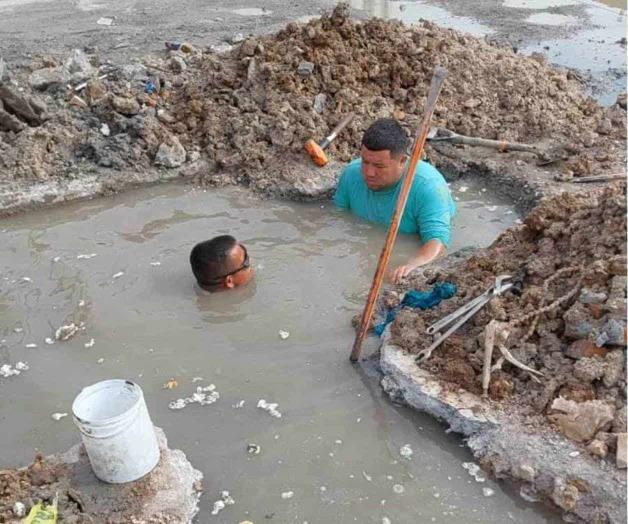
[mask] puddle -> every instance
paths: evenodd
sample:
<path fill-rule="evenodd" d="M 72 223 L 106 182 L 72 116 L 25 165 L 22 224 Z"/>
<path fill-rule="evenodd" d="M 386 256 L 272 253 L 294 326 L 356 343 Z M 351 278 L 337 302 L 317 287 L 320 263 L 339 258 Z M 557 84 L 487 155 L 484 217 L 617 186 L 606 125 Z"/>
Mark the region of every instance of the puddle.
<path fill-rule="evenodd" d="M 448 523 L 559 522 L 538 506 L 527 503 L 492 481 L 476 484 L 461 465 L 472 460 L 460 440 L 427 417 L 393 405 L 383 396 L 377 377 L 367 365 L 357 368 L 347 361 L 354 334 L 349 319 L 361 310 L 386 232 L 335 210 L 331 204 L 301 204 L 259 200 L 240 190 L 204 191 L 175 185 L 155 187 L 3 220 L 0 292 L 3 321 L 0 362 L 28 362 L 29 371 L 0 381 L 3 428 L 0 434 L 0 467 L 30 461 L 36 448 L 50 453 L 66 449 L 79 439 L 70 417 L 52 421 L 50 414 L 69 412 L 73 398 L 84 386 L 108 378 L 132 378 L 142 386 L 153 421 L 164 429 L 172 446 L 183 450 L 207 479 L 198 522 L 382 522 L 384 516 L 397 523 L 438 521 Z M 246 245 L 258 275 L 250 287 L 211 295 L 196 292 L 188 263 L 189 250 L 198 240 L 230 232 Z M 487 244 L 517 217 L 510 207 L 479 186 L 463 180 L 451 186 L 460 208 L 454 235 L 454 249 L 470 244 Z M 168 404 L 212 383 L 221 397 L 209 405 L 191 404 L 180 410 L 170 410 Z M 44 343 L 57 327 L 69 322 L 85 322 L 85 329 L 66 342 Z M 237 503 L 224 509 L 216 520 L 210 515 L 216 494 L 227 489 Z M 416 247 L 415 238 L 403 236 L 396 246 L 393 263 L 403 262 Z M 281 419 L 257 407 L 260 400 L 278 404 Z M 406 444 L 414 451 L 409 459 L 400 454 Z M 482 494 L 485 486 L 496 492 L 489 499 Z M 179 384 L 175 389 L 163 389 L 173 379 Z M 250 443 L 260 447 L 260 453 L 250 453 Z M 290 332 L 283 340 L 279 330 Z M 38 348 L 24 348 L 33 341 Z"/>
<path fill-rule="evenodd" d="M 241 8 L 239 9 L 235 9 L 231 10 L 232 13 L 243 16 L 269 16 L 273 12 L 264 8 Z"/>
<path fill-rule="evenodd" d="M 576 25 L 580 22 L 576 17 L 551 13 L 536 13 L 529 16 L 525 21 L 526 22 L 539 25 L 560 26 Z"/>
<path fill-rule="evenodd" d="M 351 7 L 365 11 L 369 16 L 387 19 L 395 19 L 400 20 L 407 24 L 417 23 L 421 19 L 430 20 L 444 27 L 451 28 L 477 36 L 484 36 L 493 32 L 491 28 L 473 19 L 453 15 L 445 9 L 421 2 L 409 1 L 369 0 L 349 0 Z"/>

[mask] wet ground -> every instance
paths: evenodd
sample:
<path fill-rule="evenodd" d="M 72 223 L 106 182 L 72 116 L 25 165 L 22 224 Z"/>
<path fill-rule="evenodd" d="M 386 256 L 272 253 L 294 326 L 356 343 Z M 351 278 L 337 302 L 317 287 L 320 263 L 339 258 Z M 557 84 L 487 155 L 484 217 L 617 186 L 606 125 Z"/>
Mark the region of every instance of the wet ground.
<path fill-rule="evenodd" d="M 553 522 L 557 520 L 492 481 L 476 482 L 461 465 L 471 459 L 462 442 L 428 417 L 391 404 L 382 394 L 374 369 L 353 367 L 347 360 L 353 335 L 349 320 L 362 307 L 385 231 L 334 210 L 330 204 L 298 204 L 258 200 L 241 190 L 205 191 L 177 185 L 155 187 L 110 198 L 47 210 L 0 222 L 4 247 L 1 259 L 0 308 L 4 319 L 0 363 L 28 362 L 30 369 L 0 382 L 0 467 L 28 463 L 36 448 L 48 453 L 66 449 L 79 438 L 69 416 L 55 422 L 50 414 L 70 412 L 71 401 L 84 385 L 116 376 L 135 380 L 143 387 L 154 423 L 164 428 L 172 446 L 183 450 L 206 478 L 199 522 L 381 522 L 386 515 L 393 523 L 428 522 Z M 225 232 L 235 234 L 248 248 L 257 271 L 256 283 L 235 292 L 209 295 L 195 290 L 187 259 L 190 248 L 200 240 Z M 468 245 L 486 245 L 517 218 L 511 207 L 464 179 L 453 185 L 459 211 L 452 250 Z M 170 410 L 167 404 L 213 382 L 221 398 L 210 406 L 191 405 L 180 411 Z M 59 326 L 69 321 L 84 322 L 86 328 L 67 342 L 44 343 Z M 227 489 L 237 501 L 217 517 L 210 516 L 211 504 Z M 397 245 L 393 263 L 401 263 L 416 247 L 414 237 L 403 237 Z M 282 418 L 276 418 L 256 407 L 260 399 L 278 403 Z M 414 450 L 411 460 L 400 456 L 400 448 L 407 444 Z M 262 446 L 260 455 L 246 454 L 250 442 Z M 171 377 L 179 381 L 176 390 L 162 389 Z M 291 333 L 286 340 L 279 338 L 279 329 Z"/>

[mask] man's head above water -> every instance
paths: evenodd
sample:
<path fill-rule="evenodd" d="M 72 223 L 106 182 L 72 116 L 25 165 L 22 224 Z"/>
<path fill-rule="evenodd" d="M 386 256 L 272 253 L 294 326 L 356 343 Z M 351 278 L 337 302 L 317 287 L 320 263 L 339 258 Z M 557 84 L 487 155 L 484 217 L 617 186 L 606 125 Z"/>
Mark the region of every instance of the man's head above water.
<path fill-rule="evenodd" d="M 190 253 L 190 263 L 195 277 L 200 287 L 208 291 L 218 291 L 226 289 L 230 289 L 247 284 L 251 280 L 253 273 L 246 248 L 230 235 L 223 235 L 197 244 Z"/>
<path fill-rule="evenodd" d="M 393 119 L 384 118 L 375 121 L 364 133 L 361 146 L 361 169 L 364 180 L 369 189 L 376 191 L 383 190 L 396 184 L 402 176 L 406 158 L 406 152 L 409 141 L 407 134 L 398 122 Z"/>

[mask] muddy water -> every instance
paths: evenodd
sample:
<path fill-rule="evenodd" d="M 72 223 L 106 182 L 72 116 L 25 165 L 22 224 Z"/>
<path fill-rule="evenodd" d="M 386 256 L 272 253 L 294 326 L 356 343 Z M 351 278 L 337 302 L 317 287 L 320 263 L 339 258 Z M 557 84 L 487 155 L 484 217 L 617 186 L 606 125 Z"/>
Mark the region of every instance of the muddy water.
<path fill-rule="evenodd" d="M 382 394 L 374 371 L 347 362 L 353 334 L 348 321 L 362 306 L 385 231 L 333 210 L 331 205 L 260 201 L 241 191 L 206 191 L 177 186 L 162 186 L 1 221 L 2 240 L 0 296 L 3 324 L 0 364 L 26 361 L 31 368 L 20 375 L 0 380 L 0 467 L 26 463 L 37 449 L 48 453 L 66 449 L 79 438 L 69 416 L 54 422 L 52 412 L 70 412 L 71 402 L 82 387 L 106 378 L 132 378 L 143 387 L 153 422 L 164 428 L 172 446 L 182 449 L 206 478 L 198 522 L 381 522 L 384 515 L 394 523 L 434 522 L 547 522 L 548 516 L 491 481 L 476 483 L 461 466 L 471 459 L 460 441 L 429 418 L 393 405 Z M 193 243 L 220 233 L 234 233 L 247 247 L 257 271 L 256 281 L 246 289 L 208 296 L 194 287 L 186 258 Z M 464 181 L 453 186 L 459 207 L 454 246 L 486 244 L 517 219 L 511 209 L 478 186 Z M 191 405 L 180 411 L 169 410 L 168 403 L 211 383 L 215 384 L 221 399 L 209 406 Z M 69 321 L 84 322 L 86 329 L 66 342 L 45 343 L 59 325 Z M 237 502 L 215 517 L 209 513 L 221 490 L 229 490 Z M 394 263 L 402 262 L 416 247 L 412 237 L 399 239 Z M 278 403 L 282 418 L 275 418 L 255 406 L 260 399 Z M 399 449 L 408 443 L 415 452 L 411 460 L 401 458 Z M 262 446 L 260 455 L 247 455 L 249 442 Z M 170 377 L 179 381 L 176 390 L 162 389 Z M 286 330 L 291 335 L 283 341 L 277 331 Z M 485 496 L 482 488 L 494 489 L 494 495 Z"/>

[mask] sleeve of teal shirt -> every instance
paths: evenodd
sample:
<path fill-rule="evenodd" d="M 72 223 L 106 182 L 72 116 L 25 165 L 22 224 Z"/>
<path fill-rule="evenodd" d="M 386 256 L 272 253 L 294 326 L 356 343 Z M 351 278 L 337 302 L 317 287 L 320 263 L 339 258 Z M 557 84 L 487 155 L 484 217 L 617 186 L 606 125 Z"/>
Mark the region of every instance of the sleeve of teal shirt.
<path fill-rule="evenodd" d="M 349 176 L 347 168 L 345 168 L 342 173 L 340 177 L 338 185 L 334 194 L 333 199 L 334 204 L 340 208 L 349 210 L 350 206 L 348 180 Z"/>
<path fill-rule="evenodd" d="M 446 183 L 435 182 L 430 183 L 423 187 L 417 193 L 417 228 L 419 232 L 422 244 L 434 239 L 440 240 L 447 247 L 450 241 L 451 225 L 451 197 L 449 189 Z"/>

